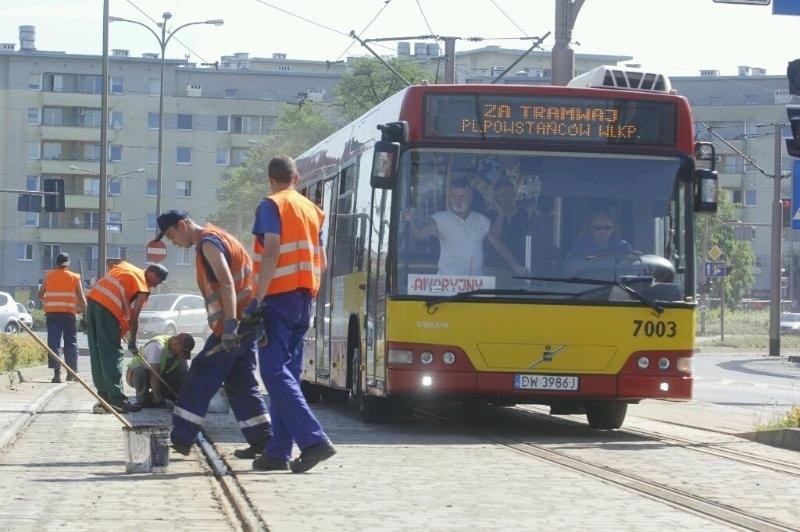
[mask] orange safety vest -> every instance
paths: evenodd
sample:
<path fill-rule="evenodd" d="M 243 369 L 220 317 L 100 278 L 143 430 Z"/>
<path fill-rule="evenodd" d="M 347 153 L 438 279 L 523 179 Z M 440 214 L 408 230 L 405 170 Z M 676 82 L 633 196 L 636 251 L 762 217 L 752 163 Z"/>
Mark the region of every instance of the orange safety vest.
<path fill-rule="evenodd" d="M 44 282 L 43 309 L 45 313 L 60 312 L 76 314 L 78 310 L 78 297 L 77 292 L 81 282 L 80 275 L 65 268 L 58 269 L 49 271 L 46 275 Z"/>
<path fill-rule="evenodd" d="M 202 229 L 200 235 L 202 245 L 203 238 L 210 235 L 217 237 L 223 244 L 229 255 L 228 263 L 234 283 L 236 302 L 236 316 L 240 317 L 244 309 L 252 300 L 254 296 L 253 283 L 253 263 L 246 250 L 234 237 L 222 229 L 211 224 L 206 224 Z M 224 311 L 221 301 L 220 285 L 218 281 L 213 281 L 206 275 L 206 265 L 202 258 L 202 251 L 198 248 L 196 256 L 196 277 L 198 286 L 204 298 L 208 317 L 208 324 L 215 335 L 221 335 L 224 323 Z"/>
<path fill-rule="evenodd" d="M 131 314 L 131 302 L 139 292 L 149 293 L 150 290 L 146 282 L 144 270 L 124 261 L 123 261 L 108 271 L 107 275 L 98 281 L 89 291 L 86 298 L 97 302 L 113 314 L 120 325 L 120 334 L 123 338 L 129 329 Z"/>
<path fill-rule="evenodd" d="M 321 265 L 320 228 L 324 220 L 324 213 L 318 206 L 293 189 L 287 189 L 268 196 L 277 206 L 281 222 L 280 245 L 277 267 L 273 278 L 267 290 L 268 295 L 290 292 L 300 288 L 308 289 L 314 297 L 319 290 Z M 263 250 L 263 244 L 260 238 L 254 238 L 253 254 L 257 259 L 255 266 L 256 273 L 260 271 L 260 260 Z"/>

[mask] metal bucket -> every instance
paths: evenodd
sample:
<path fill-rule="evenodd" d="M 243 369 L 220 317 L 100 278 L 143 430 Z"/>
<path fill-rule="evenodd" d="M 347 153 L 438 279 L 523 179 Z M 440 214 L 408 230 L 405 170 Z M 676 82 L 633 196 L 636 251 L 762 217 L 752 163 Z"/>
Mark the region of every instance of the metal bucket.
<path fill-rule="evenodd" d="M 149 425 L 142 426 L 123 427 L 127 460 L 126 461 L 126 473 L 132 473 L 165 473 L 169 462 L 169 427 Z"/>

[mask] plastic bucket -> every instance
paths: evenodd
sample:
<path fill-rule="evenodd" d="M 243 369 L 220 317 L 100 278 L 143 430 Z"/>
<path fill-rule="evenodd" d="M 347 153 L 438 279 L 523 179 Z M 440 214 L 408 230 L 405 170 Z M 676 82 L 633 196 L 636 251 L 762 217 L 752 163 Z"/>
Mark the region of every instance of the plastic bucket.
<path fill-rule="evenodd" d="M 166 471 L 169 460 L 169 427 L 149 425 L 123 427 L 125 440 L 126 462 L 126 473 L 162 473 Z"/>

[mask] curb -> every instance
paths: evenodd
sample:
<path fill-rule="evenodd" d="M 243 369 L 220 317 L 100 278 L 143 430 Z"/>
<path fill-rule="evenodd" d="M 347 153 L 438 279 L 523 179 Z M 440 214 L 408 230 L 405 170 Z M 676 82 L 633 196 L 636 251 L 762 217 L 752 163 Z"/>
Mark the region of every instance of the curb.
<path fill-rule="evenodd" d="M 800 428 L 790 428 L 788 429 L 780 429 L 763 431 L 737 434 L 737 436 L 763 444 L 790 450 L 800 450 Z"/>
<path fill-rule="evenodd" d="M 0 390 L 16 390 L 22 382 L 27 382 L 40 379 L 52 377 L 52 369 L 45 365 L 22 368 L 16 370 L 0 373 Z"/>

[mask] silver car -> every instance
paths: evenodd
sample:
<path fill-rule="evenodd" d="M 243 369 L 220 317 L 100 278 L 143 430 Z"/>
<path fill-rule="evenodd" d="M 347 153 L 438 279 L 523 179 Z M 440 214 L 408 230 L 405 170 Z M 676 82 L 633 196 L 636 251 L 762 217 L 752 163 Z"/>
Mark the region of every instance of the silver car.
<path fill-rule="evenodd" d="M 8 292 L 0 292 L 0 331 L 8 333 L 14 333 L 19 332 L 20 328 L 19 323 L 19 311 L 15 300 Z"/>
<path fill-rule="evenodd" d="M 152 295 L 149 297 L 139 316 L 139 337 L 148 339 L 161 334 L 173 335 L 179 333 L 188 333 L 201 338 L 206 338 L 210 332 L 207 321 L 207 316 L 203 297 L 191 294 L 168 293 Z"/>
<path fill-rule="evenodd" d="M 17 302 L 16 306 L 18 310 L 19 317 L 19 321 L 26 325 L 28 328 L 33 329 L 33 320 L 32 316 L 26 306 L 21 303 Z"/>

